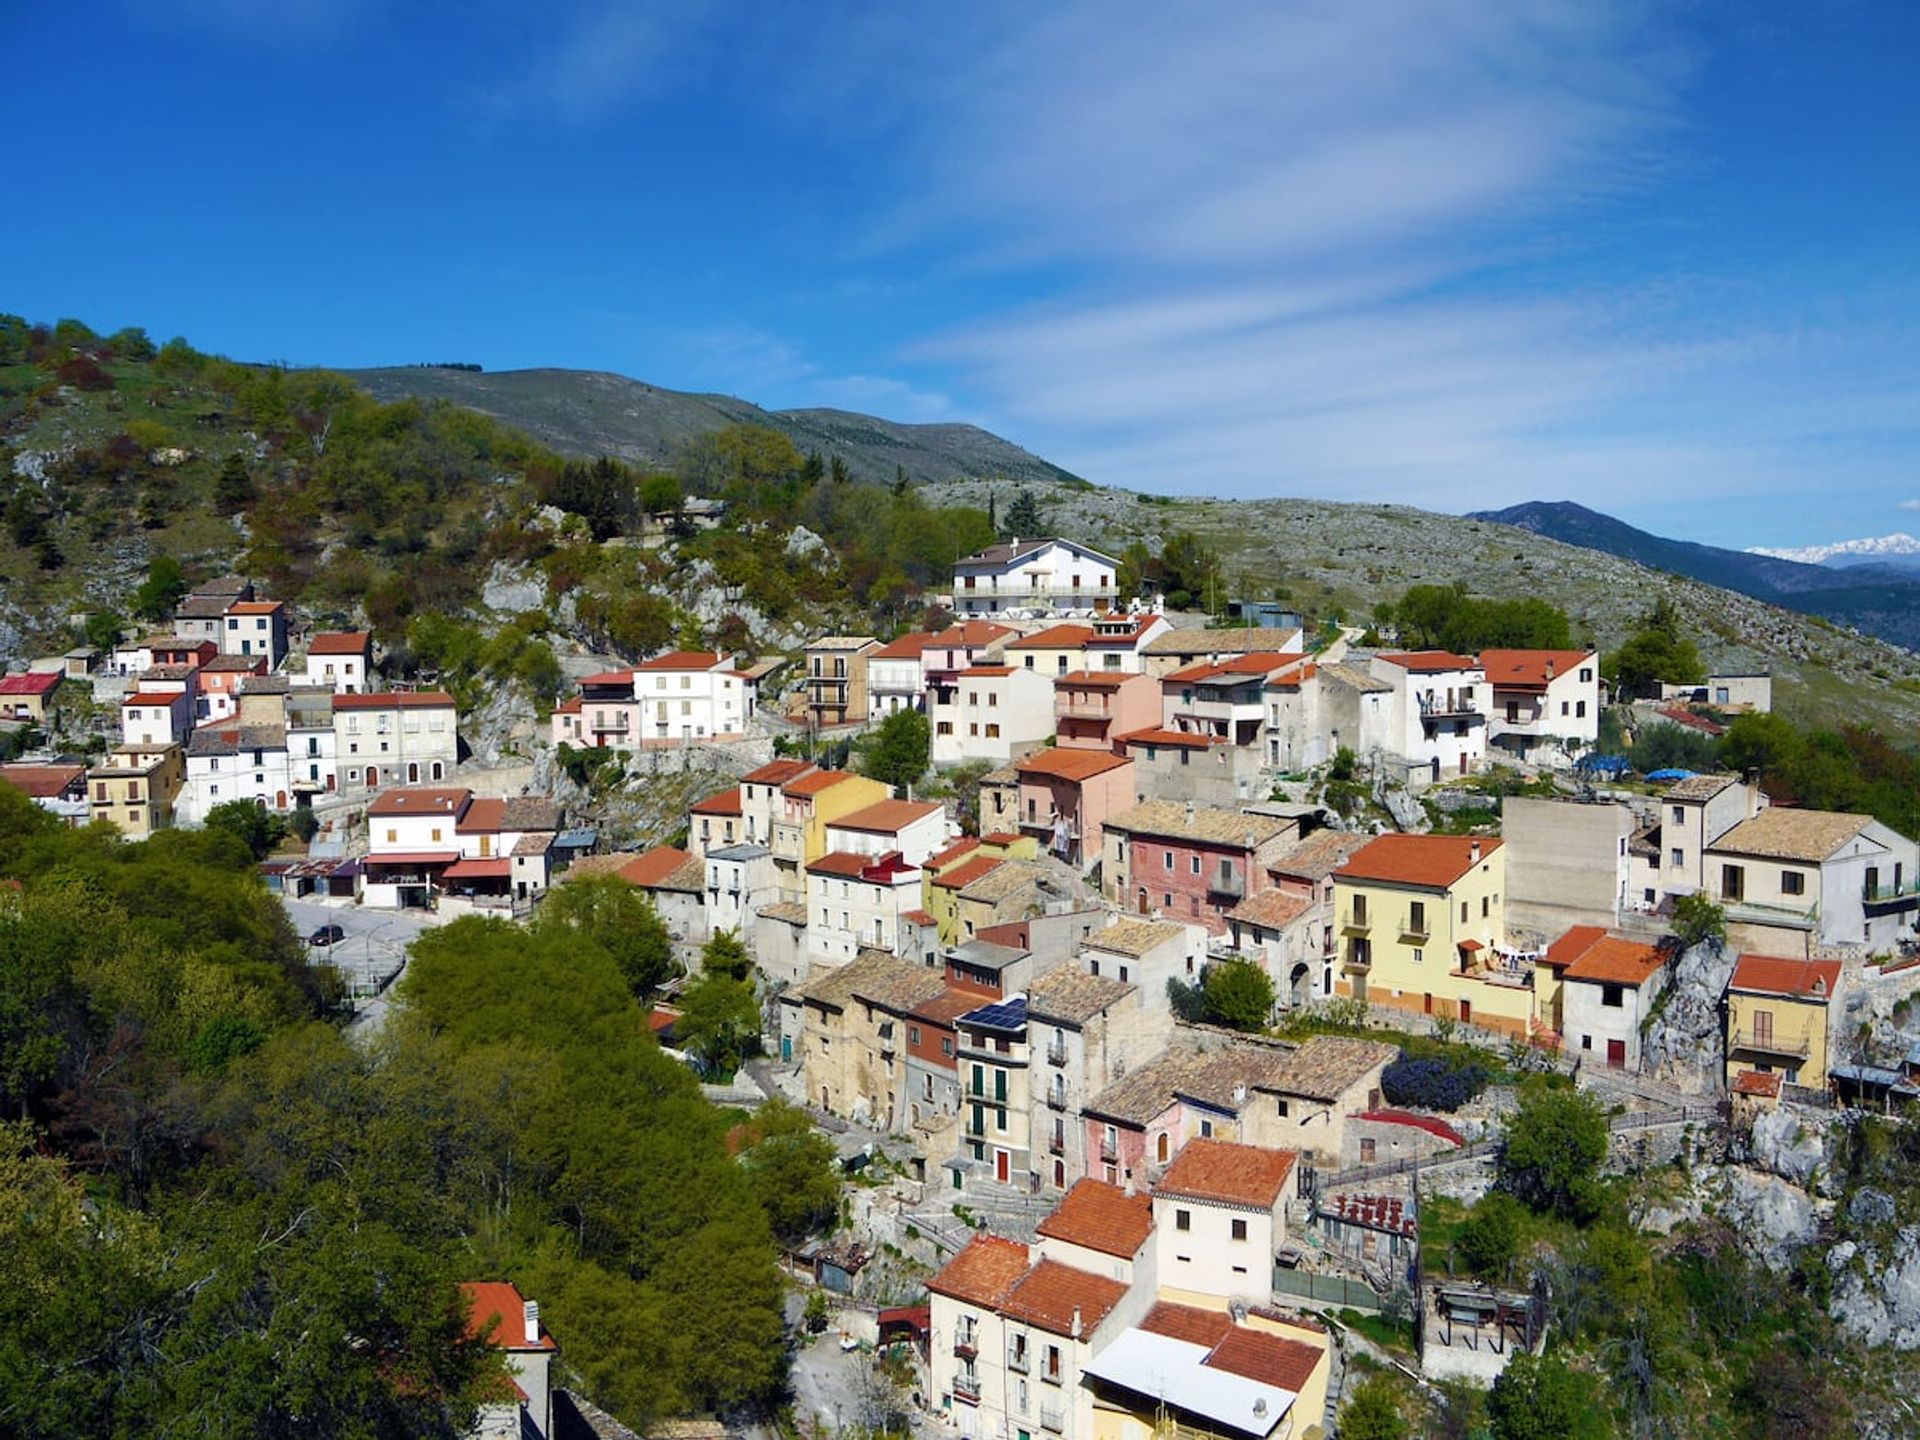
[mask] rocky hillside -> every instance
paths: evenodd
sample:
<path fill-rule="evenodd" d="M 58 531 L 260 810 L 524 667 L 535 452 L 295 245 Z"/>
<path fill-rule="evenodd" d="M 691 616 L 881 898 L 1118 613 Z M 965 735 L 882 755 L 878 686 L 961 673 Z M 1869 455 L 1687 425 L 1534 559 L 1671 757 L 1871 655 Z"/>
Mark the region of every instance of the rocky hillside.
<path fill-rule="evenodd" d="M 348 372 L 381 401 L 413 397 L 445 400 L 493 416 L 564 453 L 589 456 L 609 454 L 643 466 L 670 467 L 689 441 L 730 424 L 761 425 L 786 433 L 801 450 L 841 455 L 856 480 L 890 484 L 901 469 L 914 483 L 996 475 L 1013 481 L 1082 483 L 1070 473 L 985 430 L 966 424 L 903 424 L 858 413 L 827 409 L 769 411 L 735 397 L 674 391 L 612 373 L 558 369 L 487 372 L 435 367 L 399 367 Z"/>
<path fill-rule="evenodd" d="M 1394 506 L 1287 499 L 1166 498 L 1118 490 L 1035 486 L 1049 529 L 1082 537 L 1114 553 L 1136 538 L 1155 546 L 1167 535 L 1186 529 L 1202 537 L 1222 557 L 1217 580 L 1222 594 L 1268 598 L 1279 593 L 1307 613 L 1364 619 L 1373 606 L 1414 584 L 1464 582 L 1475 592 L 1498 597 L 1541 596 L 1566 609 L 1578 637 L 1607 648 L 1618 644 L 1657 594 L 1669 595 L 1697 635 L 1705 662 L 1718 668 L 1771 670 L 1779 708 L 1801 722 L 1831 725 L 1867 722 L 1900 737 L 1920 733 L 1920 657 L 1912 651 L 1759 600 L 1497 523 Z M 1006 486 L 964 481 L 930 488 L 930 501 L 983 505 L 996 489 L 1003 508 L 1013 492 Z"/>

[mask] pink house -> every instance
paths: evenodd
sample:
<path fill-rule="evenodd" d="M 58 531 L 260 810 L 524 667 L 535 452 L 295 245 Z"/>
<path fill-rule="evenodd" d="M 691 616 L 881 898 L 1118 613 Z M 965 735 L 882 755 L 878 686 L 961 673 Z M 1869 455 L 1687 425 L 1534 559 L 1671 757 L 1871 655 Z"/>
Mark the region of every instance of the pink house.
<path fill-rule="evenodd" d="M 1006 642 L 1017 633 L 1009 627 L 982 620 L 970 620 L 949 627 L 933 636 L 921 651 L 921 665 L 926 684 L 935 688 L 951 688 L 960 672 L 1001 655 Z"/>
<path fill-rule="evenodd" d="M 1173 802 L 1151 801 L 1107 818 L 1104 875 L 1110 902 L 1141 914 L 1159 912 L 1168 918 L 1202 925 L 1213 935 L 1229 933 L 1228 911 L 1272 885 L 1267 866 L 1278 860 L 1298 835 L 1294 820 Z"/>
<path fill-rule="evenodd" d="M 1124 754 L 1121 738 L 1131 732 L 1159 725 L 1162 693 L 1156 678 L 1140 673 L 1082 670 L 1059 676 L 1055 682 L 1056 743 L 1063 749 L 1090 749 Z"/>
<path fill-rule="evenodd" d="M 1086 864 L 1101 856 L 1105 826 L 1109 818 L 1134 807 L 1133 762 L 1106 750 L 1045 748 L 1016 762 L 1018 822 L 1022 831 L 1036 834 L 1043 845 L 1067 863 Z"/>

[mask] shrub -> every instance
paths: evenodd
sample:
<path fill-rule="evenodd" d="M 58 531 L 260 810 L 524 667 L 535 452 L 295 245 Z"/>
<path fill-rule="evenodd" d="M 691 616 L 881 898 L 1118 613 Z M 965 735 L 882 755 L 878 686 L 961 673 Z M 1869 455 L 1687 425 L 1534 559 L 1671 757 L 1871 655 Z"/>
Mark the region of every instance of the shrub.
<path fill-rule="evenodd" d="M 1384 1097 L 1394 1105 L 1449 1112 L 1456 1111 L 1474 1098 L 1484 1089 L 1489 1077 L 1484 1069 L 1476 1065 L 1457 1065 L 1443 1060 L 1402 1058 L 1389 1065 L 1383 1073 L 1382 1090 Z"/>

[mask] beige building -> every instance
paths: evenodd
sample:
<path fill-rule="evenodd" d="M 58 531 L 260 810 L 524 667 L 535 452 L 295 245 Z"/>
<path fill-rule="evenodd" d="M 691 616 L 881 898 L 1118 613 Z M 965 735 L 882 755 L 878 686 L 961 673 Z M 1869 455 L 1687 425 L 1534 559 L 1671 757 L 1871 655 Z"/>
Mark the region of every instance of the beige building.
<path fill-rule="evenodd" d="M 804 653 L 805 673 L 803 677 L 807 722 L 819 729 L 863 722 L 868 718 L 868 657 L 881 648 L 877 638 L 865 636 L 825 636 L 808 643 Z"/>
<path fill-rule="evenodd" d="M 782 994 L 782 1031 L 804 1073 L 808 1104 L 885 1133 L 905 1122 L 906 1064 L 905 1018 L 909 1011 L 939 996 L 947 987 L 941 972 L 870 949 L 846 964 L 833 968 Z"/>
<path fill-rule="evenodd" d="M 1143 1004 L 1139 986 L 1064 965 L 1033 981 L 1028 990 L 1029 1045 L 1034 1071 L 1030 1128 L 1033 1168 L 1045 1186 L 1062 1192 L 1087 1173 L 1084 1113 L 1087 1103 L 1123 1076 L 1155 1057 L 1165 1046 L 1173 1030 L 1170 1011 Z"/>
<path fill-rule="evenodd" d="M 177 745 L 121 745 L 109 752 L 105 764 L 89 771 L 88 780 L 92 818 L 113 824 L 127 840 L 139 840 L 175 824 L 175 807 L 185 787 L 185 763 L 182 748 Z"/>

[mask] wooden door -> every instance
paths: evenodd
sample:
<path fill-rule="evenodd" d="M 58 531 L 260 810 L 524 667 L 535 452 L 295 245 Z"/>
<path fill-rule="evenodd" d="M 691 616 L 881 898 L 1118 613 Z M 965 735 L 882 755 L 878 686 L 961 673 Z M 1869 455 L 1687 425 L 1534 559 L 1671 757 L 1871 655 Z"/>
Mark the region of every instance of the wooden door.
<path fill-rule="evenodd" d="M 1622 1069 L 1626 1066 L 1626 1047 L 1624 1039 L 1608 1039 L 1606 1047 L 1606 1062 L 1609 1068 Z"/>

